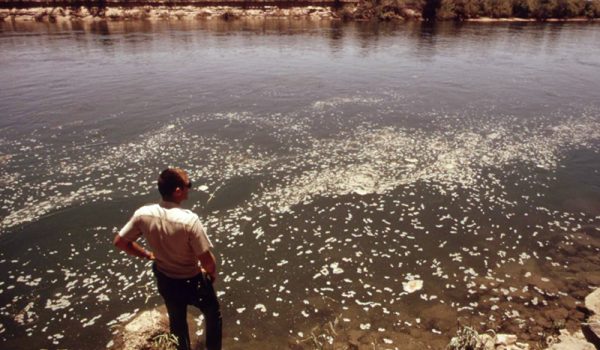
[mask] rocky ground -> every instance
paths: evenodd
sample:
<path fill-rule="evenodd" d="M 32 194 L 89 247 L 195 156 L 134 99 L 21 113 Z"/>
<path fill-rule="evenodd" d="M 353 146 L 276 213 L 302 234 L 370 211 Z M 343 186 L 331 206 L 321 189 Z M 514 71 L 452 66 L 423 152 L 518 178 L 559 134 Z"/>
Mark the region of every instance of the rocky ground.
<path fill-rule="evenodd" d="M 146 6 L 137 8 L 109 7 L 103 9 L 82 7 L 78 8 L 45 7 L 22 9 L 0 9 L 0 20 L 33 21 L 47 21 L 52 22 L 59 21 L 94 20 L 163 20 L 170 19 L 179 20 L 203 18 L 215 18 L 232 19 L 240 17 L 279 17 L 332 18 L 337 15 L 330 8 L 317 6 L 282 8 L 268 6 L 260 9 L 246 9 L 223 6 L 211 7 L 203 7 L 187 6 L 183 7 L 171 6 L 161 6 L 157 7 Z"/>
<path fill-rule="evenodd" d="M 540 277 L 535 273 L 524 274 L 520 281 L 521 285 L 505 285 L 496 281 L 480 281 L 486 292 L 481 292 L 480 307 L 483 311 L 481 318 L 463 319 L 451 310 L 424 310 L 422 317 L 424 321 L 432 323 L 446 334 L 457 334 L 450 341 L 449 349 L 474 349 L 487 350 L 498 349 L 513 350 L 536 349 L 559 350 L 594 350 L 600 343 L 600 289 L 599 258 L 597 253 L 600 248 L 600 231 L 592 226 L 571 235 L 566 240 L 557 236 L 551 240 L 556 246 L 553 256 L 549 256 L 546 277 Z M 398 344 L 403 344 L 402 349 L 444 348 L 446 344 L 439 338 L 432 342 L 417 334 L 398 332 L 383 338 L 375 330 L 357 329 L 343 325 L 336 317 L 327 322 L 316 326 L 302 337 L 290 338 L 288 344 L 290 349 L 312 349 L 317 348 L 348 349 L 397 348 Z M 126 324 L 114 328 L 114 338 L 108 346 L 114 349 L 143 349 L 156 348 L 161 334 L 168 332 L 168 321 L 163 307 L 143 312 Z M 192 332 L 202 339 L 202 325 L 197 314 L 189 317 Z M 508 314 L 520 322 L 511 322 L 511 317 L 500 322 L 499 314 Z M 232 342 L 227 348 L 238 348 L 241 344 Z M 464 325 L 469 324 L 475 326 L 462 326 L 457 330 L 456 321 Z M 513 291 L 509 299 L 503 296 L 509 290 Z M 520 290 L 515 298 L 514 290 Z M 562 265 L 558 270 L 553 265 Z M 265 344 L 254 344 L 259 348 Z M 513 270 L 505 273 L 518 273 Z M 225 339 L 225 346 L 230 341 Z"/>
<path fill-rule="evenodd" d="M 283 8 L 275 6 L 265 6 L 258 8 L 245 8 L 226 6 L 150 6 L 128 7 L 110 6 L 105 8 L 85 7 L 72 8 L 68 7 L 40 7 L 20 9 L 0 9 L 0 21 L 47 21 L 51 22 L 62 21 L 97 20 L 110 20 L 114 21 L 127 20 L 181 20 L 219 18 L 226 19 L 232 19 L 244 17 L 273 18 L 285 17 L 290 18 L 325 19 L 367 19 L 374 16 L 374 9 L 351 5 L 347 5 L 338 10 L 325 6 L 306 6 Z M 392 9 L 384 12 L 382 19 L 410 19 L 421 20 L 421 14 L 411 9 Z"/>

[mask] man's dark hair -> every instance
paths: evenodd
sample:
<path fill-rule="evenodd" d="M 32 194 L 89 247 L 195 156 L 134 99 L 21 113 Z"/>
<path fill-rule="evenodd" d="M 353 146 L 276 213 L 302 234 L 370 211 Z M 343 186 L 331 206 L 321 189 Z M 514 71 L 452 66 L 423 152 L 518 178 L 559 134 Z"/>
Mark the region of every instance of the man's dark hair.
<path fill-rule="evenodd" d="M 161 195 L 165 200 L 171 197 L 176 188 L 182 188 L 186 186 L 184 179 L 185 173 L 182 169 L 176 168 L 167 168 L 160 173 L 158 180 L 158 189 Z"/>

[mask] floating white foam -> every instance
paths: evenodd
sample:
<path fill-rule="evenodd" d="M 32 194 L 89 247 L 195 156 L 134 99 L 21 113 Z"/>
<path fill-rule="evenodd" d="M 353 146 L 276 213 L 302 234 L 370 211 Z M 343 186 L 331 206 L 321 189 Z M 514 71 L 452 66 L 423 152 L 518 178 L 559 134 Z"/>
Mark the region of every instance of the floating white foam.
<path fill-rule="evenodd" d="M 402 284 L 403 286 L 403 290 L 408 293 L 412 293 L 416 291 L 421 290 L 423 287 L 423 280 L 410 280 L 412 281 L 404 282 Z"/>

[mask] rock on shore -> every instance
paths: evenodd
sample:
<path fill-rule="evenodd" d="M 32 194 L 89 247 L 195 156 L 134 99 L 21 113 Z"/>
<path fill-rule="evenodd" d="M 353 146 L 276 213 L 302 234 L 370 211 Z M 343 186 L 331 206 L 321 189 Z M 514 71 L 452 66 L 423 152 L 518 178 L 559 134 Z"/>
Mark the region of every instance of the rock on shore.
<path fill-rule="evenodd" d="M 597 289 L 592 293 L 585 298 L 585 307 L 590 315 L 585 323 L 582 324 L 582 332 L 587 340 L 595 345 L 595 348 L 600 348 L 600 289 Z"/>
<path fill-rule="evenodd" d="M 232 19 L 244 17 L 262 17 L 269 18 L 286 17 L 295 18 L 326 19 L 337 18 L 337 14 L 330 7 L 314 6 L 283 8 L 272 6 L 266 6 L 261 8 L 247 9 L 225 6 L 211 6 L 207 7 L 187 6 L 146 6 L 130 8 L 123 7 L 89 8 L 83 6 L 78 8 L 46 7 L 41 7 L 21 9 L 0 9 L 0 21 L 46 21 L 50 22 L 63 21 L 96 20 L 124 21 L 129 20 L 180 20 L 204 18 L 215 18 Z"/>
<path fill-rule="evenodd" d="M 263 6 L 255 8 L 244 8 L 232 6 L 140 6 L 132 7 L 110 6 L 102 8 L 94 7 L 36 7 L 20 9 L 0 9 L 0 21 L 46 21 L 50 22 L 63 21 L 98 20 L 124 21 L 131 20 L 182 20 L 220 18 L 228 20 L 245 17 L 264 18 L 295 18 L 318 19 L 346 19 L 365 20 L 376 18 L 383 20 L 404 20 L 411 19 L 421 21 L 422 17 L 420 11 L 408 8 L 386 6 L 374 7 L 349 2 L 338 8 L 333 8 L 329 6 L 301 6 L 285 8 L 274 6 Z"/>
<path fill-rule="evenodd" d="M 147 349 L 155 337 L 169 332 L 168 316 L 159 309 L 153 309 L 142 312 L 136 317 L 128 323 L 117 328 L 115 338 L 106 347 L 110 349 L 135 350 Z"/>
<path fill-rule="evenodd" d="M 570 332 L 565 329 L 560 329 L 560 334 L 556 337 L 551 337 L 546 341 L 549 343 L 546 350 L 594 350 L 600 348 L 600 287 L 585 298 L 585 306 L 583 310 L 590 315 L 586 322 L 581 324 L 581 330 L 574 332 Z M 492 350 L 500 349 L 507 350 L 530 349 L 527 344 L 517 342 L 517 337 L 513 335 L 499 334 L 493 337 L 487 334 L 479 335 L 478 343 L 480 347 L 477 349 Z"/>
<path fill-rule="evenodd" d="M 596 348 L 591 343 L 587 342 L 581 331 L 571 333 L 566 330 L 561 330 L 559 335 L 557 339 L 557 343 L 551 345 L 545 350 L 595 350 Z"/>
<path fill-rule="evenodd" d="M 167 312 L 164 306 L 159 307 L 139 312 L 136 316 L 129 320 L 116 326 L 113 332 L 113 339 L 107 344 L 106 348 L 113 350 L 144 350 L 157 348 L 158 337 L 169 334 L 169 324 Z M 202 318 L 198 310 L 191 308 L 188 311 L 187 320 L 189 328 L 192 349 L 197 349 L 201 348 L 202 336 L 204 328 Z"/>

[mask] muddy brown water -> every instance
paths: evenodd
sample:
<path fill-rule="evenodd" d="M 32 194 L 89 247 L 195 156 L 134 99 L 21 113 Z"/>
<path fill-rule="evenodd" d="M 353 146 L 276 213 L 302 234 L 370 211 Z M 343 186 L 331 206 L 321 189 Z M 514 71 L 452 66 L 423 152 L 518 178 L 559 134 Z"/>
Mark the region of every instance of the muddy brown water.
<path fill-rule="evenodd" d="M 538 347 L 561 328 L 575 329 L 584 315 L 576 308 L 588 292 L 600 283 L 598 264 L 600 209 L 600 25 L 581 23 L 423 24 L 347 23 L 326 21 L 245 19 L 234 21 L 96 22 L 48 23 L 0 22 L 0 221 L 0 338 L 5 349 L 55 348 L 102 349 L 109 345 L 115 325 L 160 304 L 148 265 L 114 251 L 111 237 L 139 205 L 155 201 L 154 179 L 159 170 L 173 164 L 188 169 L 197 188 L 186 205 L 205 221 L 220 262 L 219 291 L 223 309 L 226 348 L 315 348 L 315 339 L 325 347 L 444 348 L 459 323 L 483 331 L 510 332 Z M 409 281 L 423 281 L 421 290 L 408 292 L 403 288 Z"/>

